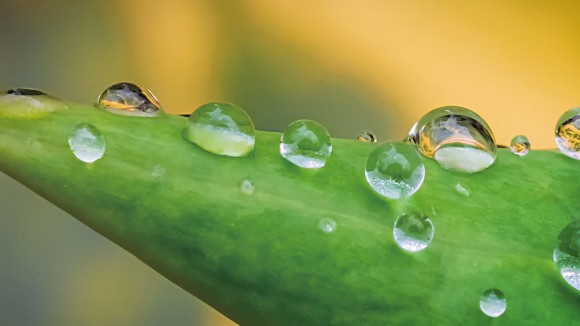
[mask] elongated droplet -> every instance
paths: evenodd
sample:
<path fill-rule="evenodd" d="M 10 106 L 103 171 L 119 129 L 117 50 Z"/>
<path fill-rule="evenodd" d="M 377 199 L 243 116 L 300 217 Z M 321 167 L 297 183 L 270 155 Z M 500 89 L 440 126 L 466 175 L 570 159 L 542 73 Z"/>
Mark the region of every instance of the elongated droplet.
<path fill-rule="evenodd" d="M 426 216 L 420 213 L 415 212 L 413 213 L 404 214 L 398 217 L 394 224 L 393 235 L 396 243 L 404 250 L 410 252 L 415 252 L 423 250 L 427 248 L 433 239 L 434 233 L 434 228 L 430 219 Z"/>
<path fill-rule="evenodd" d="M 4 91 L 0 91 L 0 117 L 27 118 L 39 118 L 45 116 L 51 112 L 63 110 L 69 108 L 65 101 L 59 99 L 49 95 L 42 91 L 34 89 L 22 88 L 15 88 Z"/>
<path fill-rule="evenodd" d="M 68 139 L 69 146 L 75 156 L 80 160 L 87 163 L 92 163 L 102 158 L 105 152 L 106 146 L 104 137 L 98 128 L 88 123 L 83 123 L 76 126 L 71 133 Z"/>
<path fill-rule="evenodd" d="M 516 136 L 511 140 L 510 149 L 513 153 L 520 156 L 524 156 L 527 155 L 531 147 L 530 141 L 529 140 L 526 136 L 522 135 L 517 135 L 519 136 Z"/>
<path fill-rule="evenodd" d="M 240 191 L 245 195 L 252 195 L 254 191 L 254 184 L 252 180 L 250 179 L 245 179 L 241 181 L 239 187 L 240 187 Z"/>
<path fill-rule="evenodd" d="M 472 173 L 484 170 L 493 164 L 496 158 L 497 147 L 491 129 L 483 119 L 474 112 L 462 107 L 454 106 L 446 106 L 434 110 L 425 115 L 413 126 L 408 135 L 407 142 L 415 145 L 424 156 L 435 159 L 443 168 L 454 171 Z"/>
<path fill-rule="evenodd" d="M 557 122 L 555 133 L 555 140 L 557 145 L 561 152 L 568 156 L 577 160 L 580 160 L 580 108 L 574 108 L 564 113 Z"/>
<path fill-rule="evenodd" d="M 361 132 L 357 138 L 358 141 L 368 143 L 375 143 L 378 141 L 377 137 L 375 133 L 369 130 L 365 130 Z"/>
<path fill-rule="evenodd" d="M 495 318 L 500 316 L 506 311 L 507 305 L 507 301 L 504 294 L 501 290 L 495 289 L 487 289 L 480 298 L 480 308 L 482 312 L 488 316 Z"/>
<path fill-rule="evenodd" d="M 415 193 L 422 185 L 425 175 L 425 168 L 420 156 L 414 148 L 407 144 L 399 142 L 385 142 L 371 152 L 367 160 L 365 170 L 365 175 L 368 182 L 374 191 L 387 198 L 396 199 L 407 197 Z"/>
<path fill-rule="evenodd" d="M 321 230 L 325 233 L 331 233 L 335 231 L 337 227 L 337 223 L 332 219 L 328 218 L 324 218 L 321 220 L 320 221 L 318 226 L 320 230 Z"/>
<path fill-rule="evenodd" d="M 148 117 L 154 117 L 159 116 L 162 112 L 159 102 L 152 92 L 146 88 L 130 83 L 124 82 L 115 84 L 106 89 L 97 99 L 97 106 L 105 109 L 110 112 L 122 115 Z"/>
<path fill-rule="evenodd" d="M 566 282 L 580 292 L 580 220 L 575 220 L 568 224 L 561 232 L 558 237 L 553 253 L 553 258 L 560 273 Z"/>
<path fill-rule="evenodd" d="M 283 158 L 302 168 L 316 169 L 324 167 L 328 158 L 331 154 L 332 148 L 331 139 L 329 134 L 325 127 L 319 123 L 311 120 L 304 119 L 293 122 L 289 125 L 284 132 L 281 138 L 280 149 L 280 153 Z"/>
<path fill-rule="evenodd" d="M 468 187 L 463 185 L 459 183 L 456 183 L 454 187 L 455 191 L 460 194 L 464 196 L 469 197 L 470 195 L 470 191 Z"/>

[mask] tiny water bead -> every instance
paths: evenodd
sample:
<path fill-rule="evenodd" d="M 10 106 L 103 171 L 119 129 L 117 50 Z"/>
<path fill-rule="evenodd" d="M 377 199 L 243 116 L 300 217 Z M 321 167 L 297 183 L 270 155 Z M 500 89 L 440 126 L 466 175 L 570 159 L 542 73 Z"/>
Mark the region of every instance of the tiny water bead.
<path fill-rule="evenodd" d="M 492 165 L 495 161 L 497 148 L 493 134 L 487 123 L 476 113 L 463 107 L 453 106 L 445 106 L 431 111 L 421 118 L 411 129 L 407 138 L 407 142 L 416 146 L 423 156 L 435 159 L 442 167 L 448 170 L 470 173 L 482 171 Z"/>
<path fill-rule="evenodd" d="M 45 116 L 51 112 L 64 110 L 68 107 L 65 101 L 59 99 L 49 95 L 42 91 L 34 89 L 24 88 L 14 88 L 3 91 L 0 91 L 0 116 L 18 118 L 37 118 Z"/>
<path fill-rule="evenodd" d="M 480 298 L 480 303 L 479 301 L 481 311 L 488 316 L 495 318 L 500 316 L 506 311 L 507 305 L 507 301 L 503 292 L 500 290 L 492 288 L 485 291 Z"/>
<path fill-rule="evenodd" d="M 106 146 L 104 137 L 98 128 L 88 123 L 81 123 L 74 128 L 68 139 L 69 146 L 75 156 L 80 160 L 87 163 L 92 163 L 102 158 L 105 152 Z"/>
<path fill-rule="evenodd" d="M 385 142 L 371 152 L 367 160 L 365 168 L 365 174 L 367 181 L 374 191 L 387 198 L 396 199 L 404 198 L 412 195 L 420 188 L 424 180 L 425 174 L 425 168 L 420 156 L 412 146 L 401 142 Z"/>
<path fill-rule="evenodd" d="M 324 126 L 315 121 L 304 119 L 293 122 L 288 126 L 281 137 L 280 150 L 281 156 L 290 162 L 302 168 L 316 169 L 324 167 L 328 158 L 331 155 L 332 147 L 330 135 Z"/>
<path fill-rule="evenodd" d="M 464 196 L 469 197 L 471 193 L 468 187 L 463 185 L 459 183 L 456 183 L 454 187 L 455 191 L 460 194 Z"/>
<path fill-rule="evenodd" d="M 580 219 L 571 222 L 562 230 L 558 237 L 553 253 L 553 258 L 560 273 L 566 282 L 580 292 Z"/>
<path fill-rule="evenodd" d="M 520 156 L 524 156 L 527 155 L 531 147 L 529 139 L 525 136 L 523 135 L 520 135 L 516 136 L 511 140 L 510 149 L 513 153 Z"/>
<path fill-rule="evenodd" d="M 558 120 L 555 131 L 555 140 L 557 145 L 561 152 L 568 156 L 577 160 L 580 160 L 580 108 L 574 108 L 564 113 Z"/>
<path fill-rule="evenodd" d="M 152 92 L 146 88 L 130 83 L 125 82 L 115 84 L 106 89 L 97 99 L 97 106 L 105 109 L 110 112 L 123 115 L 149 117 L 159 116 L 162 112 L 159 102 Z"/>
<path fill-rule="evenodd" d="M 375 133 L 369 130 L 364 130 L 358 135 L 357 139 L 358 141 L 368 143 L 375 143 L 378 141 L 377 137 Z"/>
<path fill-rule="evenodd" d="M 190 115 L 187 125 L 183 133 L 184 138 L 213 154 L 222 155 L 233 157 L 240 157 L 245 156 L 253 151 L 255 142 L 255 130 L 253 122 L 245 111 L 241 108 L 234 104 L 225 102 L 212 102 L 201 106 Z"/>
<path fill-rule="evenodd" d="M 254 184 L 252 180 L 250 179 L 245 179 L 241 181 L 239 187 L 241 192 L 245 195 L 252 195 L 254 191 Z"/>
<path fill-rule="evenodd" d="M 337 227 L 337 222 L 332 219 L 328 218 L 325 218 L 321 219 L 318 226 L 321 231 L 327 234 L 329 233 L 333 233 L 336 229 Z"/>
<path fill-rule="evenodd" d="M 399 247 L 408 252 L 417 252 L 426 249 L 433 239 L 434 233 L 434 227 L 431 221 L 427 216 L 417 212 L 403 214 L 398 217 L 394 225 L 393 234 L 395 242 L 399 245 Z"/>

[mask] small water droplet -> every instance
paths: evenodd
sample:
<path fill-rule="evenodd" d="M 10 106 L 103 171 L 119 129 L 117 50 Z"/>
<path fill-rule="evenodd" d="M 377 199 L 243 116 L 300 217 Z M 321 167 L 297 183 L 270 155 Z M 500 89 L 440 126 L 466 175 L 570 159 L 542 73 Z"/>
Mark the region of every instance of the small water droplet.
<path fill-rule="evenodd" d="M 130 83 L 124 82 L 115 84 L 106 89 L 97 99 L 97 106 L 105 109 L 110 112 L 117 114 L 133 116 L 152 117 L 159 116 L 162 112 L 159 102 L 152 92 L 146 88 Z"/>
<path fill-rule="evenodd" d="M 320 230 L 321 230 L 325 233 L 331 233 L 335 231 L 337 227 L 337 222 L 332 219 L 328 218 L 325 218 L 321 219 L 318 226 Z"/>
<path fill-rule="evenodd" d="M 399 216 L 395 222 L 393 232 L 394 238 L 399 247 L 408 252 L 417 252 L 426 249 L 432 241 L 434 234 L 434 227 L 430 219 L 426 216 L 420 213 L 415 212 L 413 213 L 409 213 Z"/>
<path fill-rule="evenodd" d="M 75 156 L 80 160 L 87 163 L 92 163 L 103 157 L 106 146 L 104 137 L 98 128 L 88 123 L 81 123 L 74 128 L 68 139 L 69 146 Z"/>
<path fill-rule="evenodd" d="M 492 165 L 496 158 L 496 143 L 491 129 L 483 119 L 474 112 L 465 108 L 456 106 L 446 106 L 434 110 L 426 114 L 413 126 L 408 135 L 407 142 L 416 146 L 424 156 L 435 159 L 442 167 L 449 170 L 470 173 L 481 171 Z"/>
<path fill-rule="evenodd" d="M 370 143 L 375 143 L 378 141 L 377 137 L 375 133 L 369 130 L 364 130 L 358 135 L 357 140 L 361 142 Z"/>
<path fill-rule="evenodd" d="M 387 198 L 396 199 L 407 197 L 415 193 L 422 185 L 425 175 L 425 168 L 420 156 L 414 148 L 407 144 L 399 142 L 385 142 L 371 152 L 367 160 L 365 168 L 365 175 L 368 182 L 374 191 Z"/>
<path fill-rule="evenodd" d="M 245 179 L 241 181 L 239 187 L 240 187 L 240 191 L 245 195 L 252 195 L 254 191 L 254 184 L 252 180 L 250 179 Z"/>
<path fill-rule="evenodd" d="M 574 108 L 564 113 L 557 122 L 555 133 L 555 137 L 556 143 L 561 152 L 568 156 L 577 160 L 580 160 L 580 108 Z"/>
<path fill-rule="evenodd" d="M 247 155 L 254 150 L 255 136 L 255 129 L 252 121 L 246 112 L 235 104 L 223 102 L 213 102 L 204 105 L 193 112 L 188 119 L 188 123 L 184 131 L 183 136 L 190 141 L 207 151 L 214 154 L 235 157 L 241 157 Z"/>
<path fill-rule="evenodd" d="M 531 147 L 530 141 L 529 140 L 526 136 L 522 135 L 517 135 L 519 136 L 516 136 L 511 140 L 510 149 L 513 153 L 520 156 L 524 156 L 527 155 Z"/>
<path fill-rule="evenodd" d="M 164 167 L 158 164 L 156 165 L 155 165 L 151 173 L 151 176 L 155 178 L 159 178 L 163 176 L 164 176 L 166 171 Z"/>
<path fill-rule="evenodd" d="M 280 155 L 287 160 L 300 167 L 313 169 L 322 168 L 331 154 L 332 148 L 331 139 L 329 134 L 325 127 L 319 123 L 311 120 L 304 119 L 293 122 L 289 125 L 284 132 L 281 138 L 280 149 Z"/>
<path fill-rule="evenodd" d="M 558 237 L 553 253 L 553 258 L 560 273 L 566 282 L 580 292 L 580 219 L 571 222 L 562 230 Z"/>
<path fill-rule="evenodd" d="M 460 194 L 467 197 L 470 196 L 470 191 L 467 186 L 464 186 L 459 183 L 456 183 L 454 187 L 455 191 Z"/>
<path fill-rule="evenodd" d="M 37 118 L 45 116 L 51 112 L 63 110 L 68 108 L 66 102 L 49 95 L 42 91 L 34 89 L 22 88 L 15 88 L 4 91 L 0 91 L 0 116 L 6 117 L 23 118 Z"/>
<path fill-rule="evenodd" d="M 500 316 L 506 311 L 507 305 L 507 301 L 503 292 L 500 290 L 492 288 L 485 291 L 480 298 L 480 308 L 482 312 L 488 316 L 495 318 Z"/>

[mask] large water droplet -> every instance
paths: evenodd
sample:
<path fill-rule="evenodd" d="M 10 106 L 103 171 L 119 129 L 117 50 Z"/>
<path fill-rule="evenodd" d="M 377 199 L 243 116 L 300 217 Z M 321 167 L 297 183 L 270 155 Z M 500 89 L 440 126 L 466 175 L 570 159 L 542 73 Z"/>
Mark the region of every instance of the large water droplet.
<path fill-rule="evenodd" d="M 289 125 L 284 132 L 281 138 L 280 149 L 281 156 L 296 165 L 303 168 L 310 168 L 314 169 L 323 167 L 331 153 L 332 149 L 331 139 L 329 134 L 325 127 L 319 123 L 311 120 L 304 119 L 293 122 Z"/>
<path fill-rule="evenodd" d="M 253 151 L 255 142 L 255 129 L 252 121 L 246 112 L 235 104 L 223 102 L 212 102 L 201 106 L 190 115 L 188 122 L 183 134 L 185 138 L 207 151 L 214 154 L 235 157 L 245 156 Z"/>
<path fill-rule="evenodd" d="M 580 160 L 580 108 L 574 108 L 564 113 L 560 118 L 557 123 L 555 131 L 555 140 L 557 145 L 561 152 L 570 157 L 575 159 Z"/>
<path fill-rule="evenodd" d="M 337 222 L 332 219 L 328 218 L 325 218 L 321 219 L 318 226 L 320 230 L 321 230 L 325 233 L 331 233 L 335 231 L 337 227 Z"/>
<path fill-rule="evenodd" d="M 369 130 L 365 130 L 361 131 L 357 138 L 358 141 L 368 143 L 375 143 L 378 141 L 377 137 L 375 133 Z"/>
<path fill-rule="evenodd" d="M 252 195 L 254 191 L 254 184 L 252 180 L 250 179 L 245 179 L 241 181 L 239 186 L 242 193 L 246 195 Z"/>
<path fill-rule="evenodd" d="M 527 155 L 531 147 L 530 141 L 529 140 L 526 136 L 522 135 L 517 135 L 519 136 L 516 136 L 511 140 L 510 149 L 513 153 L 520 156 L 524 156 Z"/>
<path fill-rule="evenodd" d="M 22 88 L 15 88 L 4 91 L 0 91 L 0 116 L 4 117 L 23 118 L 38 118 L 46 115 L 51 112 L 67 109 L 68 105 L 64 101 L 49 95 L 42 91 L 34 89 Z"/>
<path fill-rule="evenodd" d="M 566 282 L 577 290 L 580 290 L 580 220 L 575 220 L 567 225 L 561 232 L 558 237 L 553 253 L 553 258 L 560 273 Z"/>
<path fill-rule="evenodd" d="M 480 298 L 480 308 L 482 312 L 488 316 L 495 318 L 501 316 L 505 311 L 507 307 L 507 301 L 504 294 L 501 290 L 491 288 L 485 291 Z"/>
<path fill-rule="evenodd" d="M 367 160 L 365 170 L 365 175 L 368 182 L 374 191 L 387 198 L 396 199 L 407 197 L 413 194 L 419 189 L 423 182 L 425 175 L 425 168 L 420 156 L 414 148 L 407 144 L 399 142 L 385 142 L 371 152 Z"/>
<path fill-rule="evenodd" d="M 75 156 L 80 160 L 87 163 L 92 163 L 104 156 L 106 146 L 104 137 L 98 128 L 88 123 L 81 123 L 74 128 L 68 139 L 69 146 Z"/>
<path fill-rule="evenodd" d="M 413 213 L 409 213 L 399 216 L 395 222 L 393 231 L 393 235 L 396 242 L 403 250 L 410 252 L 417 252 L 423 250 L 428 247 L 432 240 L 434 235 L 434 228 L 430 219 L 426 216 L 420 213 L 415 212 Z"/>
<path fill-rule="evenodd" d="M 146 88 L 130 83 L 124 82 L 122 83 L 114 84 L 108 88 L 98 97 L 97 102 L 98 106 L 105 109 L 110 112 L 123 115 L 135 116 L 152 117 L 159 116 L 162 112 L 159 102 L 152 92 Z"/>
<path fill-rule="evenodd" d="M 456 106 L 446 106 L 434 110 L 426 114 L 413 126 L 408 135 L 407 142 L 416 145 L 419 151 L 426 157 L 433 158 L 444 168 L 450 170 L 471 173 L 483 170 L 492 165 L 496 157 L 496 143 L 491 129 L 483 119 L 474 112 L 465 108 Z"/>

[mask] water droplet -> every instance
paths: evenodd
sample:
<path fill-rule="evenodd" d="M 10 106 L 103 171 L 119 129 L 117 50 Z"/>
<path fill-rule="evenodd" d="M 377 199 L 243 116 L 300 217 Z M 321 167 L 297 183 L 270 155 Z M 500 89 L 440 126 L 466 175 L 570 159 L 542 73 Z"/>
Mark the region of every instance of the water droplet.
<path fill-rule="evenodd" d="M 369 130 L 364 130 L 358 135 L 357 140 L 361 142 L 370 143 L 375 143 L 378 141 L 377 137 L 375 133 Z"/>
<path fill-rule="evenodd" d="M 513 153 L 520 156 L 524 156 L 527 155 L 531 147 L 529 139 L 525 136 L 523 135 L 519 135 L 514 137 L 511 141 L 510 148 L 512 152 Z"/>
<path fill-rule="evenodd" d="M 328 218 L 324 218 L 321 220 L 320 221 L 318 226 L 320 230 L 321 230 L 325 233 L 331 233 L 335 231 L 337 227 L 337 223 L 332 219 Z"/>
<path fill-rule="evenodd" d="M 580 290 L 580 219 L 568 224 L 561 232 L 558 237 L 553 253 L 553 258 L 560 273 L 566 282 L 577 290 Z"/>
<path fill-rule="evenodd" d="M 399 247 L 408 252 L 417 252 L 423 250 L 428 247 L 432 240 L 434 235 L 434 227 L 430 219 L 426 216 L 420 213 L 416 212 L 400 215 L 395 222 L 393 232 L 394 238 Z"/>
<path fill-rule="evenodd" d="M 97 99 L 97 106 L 105 109 L 110 112 L 117 114 L 133 116 L 152 117 L 159 116 L 162 112 L 159 102 L 152 92 L 146 88 L 130 83 L 125 82 L 115 84 L 106 89 Z"/>
<path fill-rule="evenodd" d="M 151 176 L 155 178 L 159 178 L 163 176 L 164 176 L 166 171 L 164 167 L 158 164 L 156 164 L 151 173 Z"/>
<path fill-rule="evenodd" d="M 287 127 L 282 136 L 280 146 L 280 152 L 282 157 L 296 165 L 303 168 L 309 168 L 314 169 L 323 167 L 331 153 L 332 147 L 330 135 L 324 126 L 317 122 L 304 119 L 293 122 Z"/>
<path fill-rule="evenodd" d="M 22 88 L 17 88 L 4 91 L 0 91 L 0 116 L 4 117 L 23 118 L 37 118 L 45 116 L 51 112 L 63 110 L 67 109 L 68 105 L 64 101 L 49 95 L 42 91 L 34 89 Z"/>
<path fill-rule="evenodd" d="M 69 146 L 75 156 L 80 160 L 87 163 L 92 163 L 103 157 L 106 148 L 104 136 L 103 136 L 98 128 L 88 123 L 81 123 L 74 128 L 68 139 Z"/>
<path fill-rule="evenodd" d="M 470 196 L 470 192 L 468 188 L 469 187 L 464 186 L 459 183 L 456 183 L 454 187 L 455 191 L 460 194 L 467 197 Z"/>
<path fill-rule="evenodd" d="M 210 153 L 234 157 L 239 157 L 247 155 L 254 150 L 255 136 L 255 129 L 252 121 L 246 112 L 241 108 L 234 104 L 223 102 L 214 102 L 203 105 L 192 113 L 188 119 L 188 123 L 184 131 L 184 137 Z"/>
<path fill-rule="evenodd" d="M 435 159 L 442 167 L 449 170 L 470 173 L 481 171 L 492 165 L 496 158 L 496 144 L 492 131 L 485 121 L 474 112 L 465 108 L 456 106 L 446 106 L 434 110 L 426 114 L 413 126 L 408 135 L 407 142 L 415 145 L 424 156 Z"/>
<path fill-rule="evenodd" d="M 555 133 L 555 137 L 556 143 L 561 152 L 570 157 L 575 159 L 580 160 L 580 108 L 574 108 L 564 113 L 557 122 Z"/>
<path fill-rule="evenodd" d="M 480 298 L 480 308 L 482 312 L 488 316 L 495 318 L 501 316 L 505 311 L 507 307 L 507 301 L 504 294 L 501 290 L 491 288 L 485 291 Z"/>
<path fill-rule="evenodd" d="M 367 160 L 365 170 L 365 175 L 368 182 L 374 191 L 387 198 L 396 199 L 407 197 L 415 193 L 422 185 L 425 175 L 425 168 L 420 156 L 414 148 L 407 144 L 399 142 L 385 142 L 371 152 Z"/>
<path fill-rule="evenodd" d="M 246 195 L 252 195 L 254 191 L 254 184 L 252 180 L 249 179 L 245 179 L 241 181 L 239 186 L 242 193 Z"/>

